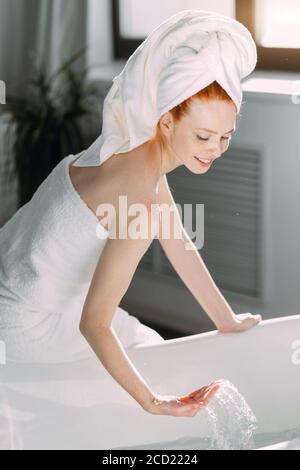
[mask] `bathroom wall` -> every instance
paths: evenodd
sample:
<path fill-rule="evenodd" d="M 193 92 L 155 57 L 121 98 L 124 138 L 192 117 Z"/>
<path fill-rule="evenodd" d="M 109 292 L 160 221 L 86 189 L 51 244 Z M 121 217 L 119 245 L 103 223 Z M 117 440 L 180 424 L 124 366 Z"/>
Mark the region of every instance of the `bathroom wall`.
<path fill-rule="evenodd" d="M 261 257 L 257 260 L 261 277 L 261 297 L 240 295 L 238 291 L 223 289 L 219 286 L 232 307 L 238 313 L 248 312 L 261 313 L 266 318 L 299 313 L 299 304 L 300 252 L 298 244 L 300 229 L 300 213 L 299 209 L 300 191 L 300 164 L 299 139 L 300 123 L 299 76 L 268 73 L 263 74 L 256 72 L 244 84 L 244 104 L 241 118 L 238 123 L 238 129 L 231 145 L 240 150 L 239 158 L 243 158 L 243 148 L 246 156 L 249 151 L 259 152 L 261 160 L 261 189 L 258 198 L 260 204 L 261 222 L 260 234 L 261 242 Z M 123 300 L 123 305 L 143 319 L 191 333 L 211 329 L 212 323 L 179 278 L 161 275 L 150 270 L 138 270 L 130 287 Z M 210 266 L 211 271 L 215 271 L 215 266 Z"/>

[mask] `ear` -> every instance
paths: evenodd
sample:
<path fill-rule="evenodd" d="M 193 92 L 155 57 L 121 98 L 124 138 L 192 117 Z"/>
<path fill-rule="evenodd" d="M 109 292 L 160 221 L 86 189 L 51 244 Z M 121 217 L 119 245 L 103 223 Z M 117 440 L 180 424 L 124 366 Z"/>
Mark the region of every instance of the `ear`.
<path fill-rule="evenodd" d="M 171 113 L 169 111 L 162 115 L 162 116 L 160 119 L 159 126 L 160 124 L 160 128 L 164 135 L 169 135 L 173 132 L 174 128 L 174 119 Z"/>

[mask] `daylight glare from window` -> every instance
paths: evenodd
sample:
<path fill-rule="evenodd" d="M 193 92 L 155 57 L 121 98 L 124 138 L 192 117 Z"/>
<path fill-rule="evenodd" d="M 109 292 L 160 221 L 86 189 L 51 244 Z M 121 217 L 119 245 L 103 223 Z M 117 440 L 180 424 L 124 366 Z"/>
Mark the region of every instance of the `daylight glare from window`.
<path fill-rule="evenodd" d="M 258 43 L 264 47 L 281 48 L 300 48 L 300 0 L 256 0 L 256 38 Z"/>

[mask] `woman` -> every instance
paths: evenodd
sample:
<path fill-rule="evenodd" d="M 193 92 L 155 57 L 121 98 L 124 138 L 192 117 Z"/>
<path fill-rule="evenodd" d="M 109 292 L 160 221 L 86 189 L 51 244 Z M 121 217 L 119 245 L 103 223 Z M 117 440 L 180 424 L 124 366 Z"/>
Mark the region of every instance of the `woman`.
<path fill-rule="evenodd" d="M 153 219 L 153 209 L 165 203 L 175 206 L 165 175 L 182 164 L 195 174 L 203 174 L 227 150 L 241 102 L 240 78 L 252 70 L 255 59 L 254 45 L 247 30 L 240 24 L 222 16 L 196 10 L 186 10 L 173 16 L 154 30 L 130 58 L 121 74 L 114 79 L 114 84 L 105 100 L 102 134 L 87 151 L 64 158 L 40 186 L 29 203 L 22 207 L 0 231 L 0 337 L 6 344 L 8 357 L 14 361 L 50 362 L 71 361 L 94 353 L 112 376 L 149 413 L 179 416 L 193 416 L 208 403 L 221 385 L 216 381 L 184 397 L 157 395 L 144 381 L 127 357 L 124 347 L 136 343 L 164 341 L 160 335 L 120 308 L 119 304 L 131 281 L 137 265 L 156 235 L 160 237 L 164 249 L 171 255 L 173 263 L 184 281 L 211 318 L 220 332 L 236 332 L 245 330 L 259 322 L 260 316 L 248 314 L 236 316 L 217 288 L 183 227 L 177 210 L 172 214 L 169 240 L 161 239 L 162 222 L 157 211 Z M 131 225 L 132 219 L 119 202 L 122 195 L 126 196 L 128 208 L 139 203 L 144 209 L 139 221 L 146 229 L 146 236 L 136 237 Z M 229 78 L 223 59 L 214 53 L 228 54 L 230 66 L 236 49 L 239 56 Z M 173 238 L 176 226 L 181 228 L 183 236 L 180 240 Z M 112 217 L 103 218 L 106 207 L 113 208 Z M 203 47 L 194 54 L 195 38 Z M 177 78 L 179 85 L 175 90 L 169 85 Z M 193 54 L 186 60 L 186 45 Z M 170 52 L 171 62 L 166 63 L 166 50 Z M 169 36 L 177 41 L 165 43 Z M 211 79 L 215 72 L 218 80 Z M 185 249 L 187 242 L 192 250 Z M 191 35 L 182 35 L 190 30 Z"/>

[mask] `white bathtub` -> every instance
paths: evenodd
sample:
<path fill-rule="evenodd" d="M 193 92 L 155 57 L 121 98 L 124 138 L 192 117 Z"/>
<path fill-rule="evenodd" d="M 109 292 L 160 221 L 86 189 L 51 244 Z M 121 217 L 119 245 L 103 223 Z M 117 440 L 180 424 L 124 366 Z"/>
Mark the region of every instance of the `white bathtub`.
<path fill-rule="evenodd" d="M 22 365 L 8 364 L 0 367 L 1 378 L 0 449 L 106 449 L 146 446 L 153 449 L 153 443 L 179 440 L 185 438 L 205 437 L 206 432 L 200 413 L 191 418 L 151 415 L 145 412 L 126 391 L 115 382 L 94 355 L 89 359 L 72 363 L 45 365 Z M 215 379 L 222 378 L 230 380 L 244 396 L 258 419 L 258 433 L 276 433 L 295 429 L 300 430 L 300 314 L 266 321 L 246 332 L 234 334 L 221 334 L 215 331 L 167 341 L 163 344 L 147 346 L 139 345 L 127 349 L 127 353 L 139 371 L 157 393 L 168 394 L 185 394 Z M 276 442 L 274 449 L 300 448 L 300 441 L 294 439 L 287 442 Z"/>

